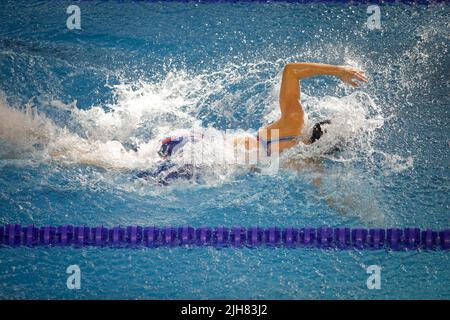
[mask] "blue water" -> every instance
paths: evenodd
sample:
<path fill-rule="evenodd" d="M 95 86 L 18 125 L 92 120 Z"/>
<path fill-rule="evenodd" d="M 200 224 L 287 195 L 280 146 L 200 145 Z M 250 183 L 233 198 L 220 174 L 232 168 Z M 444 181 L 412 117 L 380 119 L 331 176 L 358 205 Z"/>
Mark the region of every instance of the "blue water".
<path fill-rule="evenodd" d="M 0 223 L 107 225 L 235 225 L 407 227 L 442 229 L 449 228 L 449 145 L 449 44 L 450 6 L 443 4 L 424 6 L 395 5 L 381 6 L 381 30 L 369 30 L 365 25 L 368 15 L 366 5 L 262 3 L 159 3 L 100 1 L 78 2 L 81 12 L 81 30 L 66 29 L 66 9 L 73 1 L 1 1 L 0 6 L 0 194 Z M 449 252 L 440 251 L 348 251 L 272 248 L 244 249 L 183 248 L 129 249 L 87 248 L 1 248 L 0 253 L 0 299 L 158 298 L 177 299 L 217 298 L 316 299 L 450 298 Z M 336 64 L 352 64 L 364 69 L 371 81 L 357 90 L 344 86 L 335 79 L 323 77 L 305 80 L 302 84 L 304 105 L 311 121 L 334 115 L 342 136 L 330 134 L 330 144 L 342 138 L 347 146 L 333 153 L 304 149 L 321 162 L 319 169 L 281 170 L 276 176 L 215 171 L 202 183 L 180 183 L 166 188 L 134 178 L 130 172 L 154 165 L 156 146 L 160 136 L 175 128 L 208 127 L 219 132 L 229 129 L 258 129 L 277 113 L 277 94 L 282 66 L 289 61 L 311 61 Z M 67 290 L 67 266 L 77 263 L 82 271 L 81 290 Z M 381 290 L 368 290 L 366 268 L 374 264 L 382 267 Z M 128 147 L 137 144 L 143 151 L 136 156 Z M 302 151 L 294 150 L 288 157 L 301 157 Z M 317 177 L 323 179 L 319 188 L 312 181 Z"/>

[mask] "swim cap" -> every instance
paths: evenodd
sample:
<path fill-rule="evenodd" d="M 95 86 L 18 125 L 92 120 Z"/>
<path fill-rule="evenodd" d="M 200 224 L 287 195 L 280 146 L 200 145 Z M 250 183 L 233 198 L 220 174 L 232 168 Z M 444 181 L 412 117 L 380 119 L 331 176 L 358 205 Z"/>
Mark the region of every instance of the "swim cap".
<path fill-rule="evenodd" d="M 312 134 L 310 138 L 311 143 L 313 143 L 316 141 L 320 139 L 323 134 L 323 132 L 321 126 L 321 125 L 325 124 L 329 124 L 332 122 L 329 120 L 325 120 L 315 124 L 312 131 Z"/>

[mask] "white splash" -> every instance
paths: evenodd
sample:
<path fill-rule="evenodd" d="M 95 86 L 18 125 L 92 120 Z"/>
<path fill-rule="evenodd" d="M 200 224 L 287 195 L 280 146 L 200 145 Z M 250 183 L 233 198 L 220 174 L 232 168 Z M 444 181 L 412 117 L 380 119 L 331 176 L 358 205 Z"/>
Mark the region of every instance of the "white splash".
<path fill-rule="evenodd" d="M 224 163 L 218 157 L 232 158 L 234 154 L 229 144 L 217 143 L 223 139 L 223 132 L 201 121 L 212 112 L 224 112 L 224 119 L 230 119 L 239 107 L 251 116 L 255 99 L 265 101 L 269 107 L 267 120 L 274 119 L 280 114 L 277 99 L 280 81 L 280 73 L 265 80 L 272 89 L 261 94 L 256 88 L 254 92 L 243 105 L 239 92 L 230 91 L 229 87 L 251 79 L 256 83 L 262 82 L 255 74 L 273 68 L 273 63 L 247 63 L 243 66 L 229 65 L 216 72 L 207 72 L 191 75 L 183 71 L 171 71 L 159 82 L 142 81 L 132 84 L 122 84 L 113 87 L 114 103 L 106 106 L 93 106 L 86 110 L 78 108 L 76 101 L 66 104 L 58 100 L 49 101 L 51 107 L 71 112 L 71 121 L 75 121 L 80 129 L 75 132 L 59 127 L 52 121 L 29 106 L 25 112 L 9 107 L 4 100 L 1 105 L 0 137 L 16 147 L 3 149 L 2 157 L 11 156 L 19 150 L 66 163 L 85 164 L 119 170 L 147 169 L 153 167 L 160 159 L 157 154 L 162 138 L 172 136 L 181 130 L 205 131 L 213 138 L 199 146 L 194 144 L 186 146 L 193 154 L 203 156 L 202 162 L 220 177 L 232 175 L 234 169 L 226 166 L 213 166 L 218 163 Z M 308 136 L 315 122 L 331 118 L 331 124 L 323 126 L 326 132 L 320 140 L 312 145 L 299 144 L 283 154 L 283 159 L 299 159 L 323 157 L 336 161 L 347 162 L 366 157 L 374 151 L 373 145 L 377 129 L 381 127 L 386 119 L 380 107 L 364 92 L 356 91 L 341 98 L 331 97 L 314 98 L 303 94 L 303 104 L 307 115 L 304 134 Z M 345 152 L 333 153 L 338 147 Z M 218 145 L 223 145 L 222 149 L 218 150 Z"/>

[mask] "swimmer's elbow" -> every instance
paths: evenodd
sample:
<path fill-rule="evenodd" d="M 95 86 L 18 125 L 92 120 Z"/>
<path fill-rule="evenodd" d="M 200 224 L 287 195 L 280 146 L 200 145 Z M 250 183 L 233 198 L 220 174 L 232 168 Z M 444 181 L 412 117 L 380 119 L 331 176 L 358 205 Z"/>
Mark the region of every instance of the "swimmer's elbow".
<path fill-rule="evenodd" d="M 301 79 L 303 76 L 303 71 L 308 68 L 309 63 L 301 62 L 297 62 L 293 63 L 287 63 L 284 68 L 283 72 L 285 76 L 292 77 L 296 77 L 294 78 Z"/>
<path fill-rule="evenodd" d="M 310 63 L 304 62 L 290 62 L 285 65 L 285 67 L 287 70 L 298 69 L 306 66 Z"/>

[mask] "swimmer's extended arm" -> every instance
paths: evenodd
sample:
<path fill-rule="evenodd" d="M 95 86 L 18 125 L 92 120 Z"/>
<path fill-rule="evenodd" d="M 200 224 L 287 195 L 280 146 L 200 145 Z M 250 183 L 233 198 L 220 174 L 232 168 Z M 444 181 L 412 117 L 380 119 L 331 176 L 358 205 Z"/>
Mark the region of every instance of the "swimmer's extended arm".
<path fill-rule="evenodd" d="M 337 76 L 344 82 L 356 87 L 359 84 L 354 80 L 359 80 L 364 82 L 368 81 L 363 71 L 357 69 L 349 66 L 340 66 L 316 63 L 289 63 L 284 67 L 280 92 L 280 105 L 282 117 L 297 118 L 303 120 L 303 110 L 300 103 L 300 85 L 299 81 L 302 79 L 320 75 L 326 75 Z"/>

